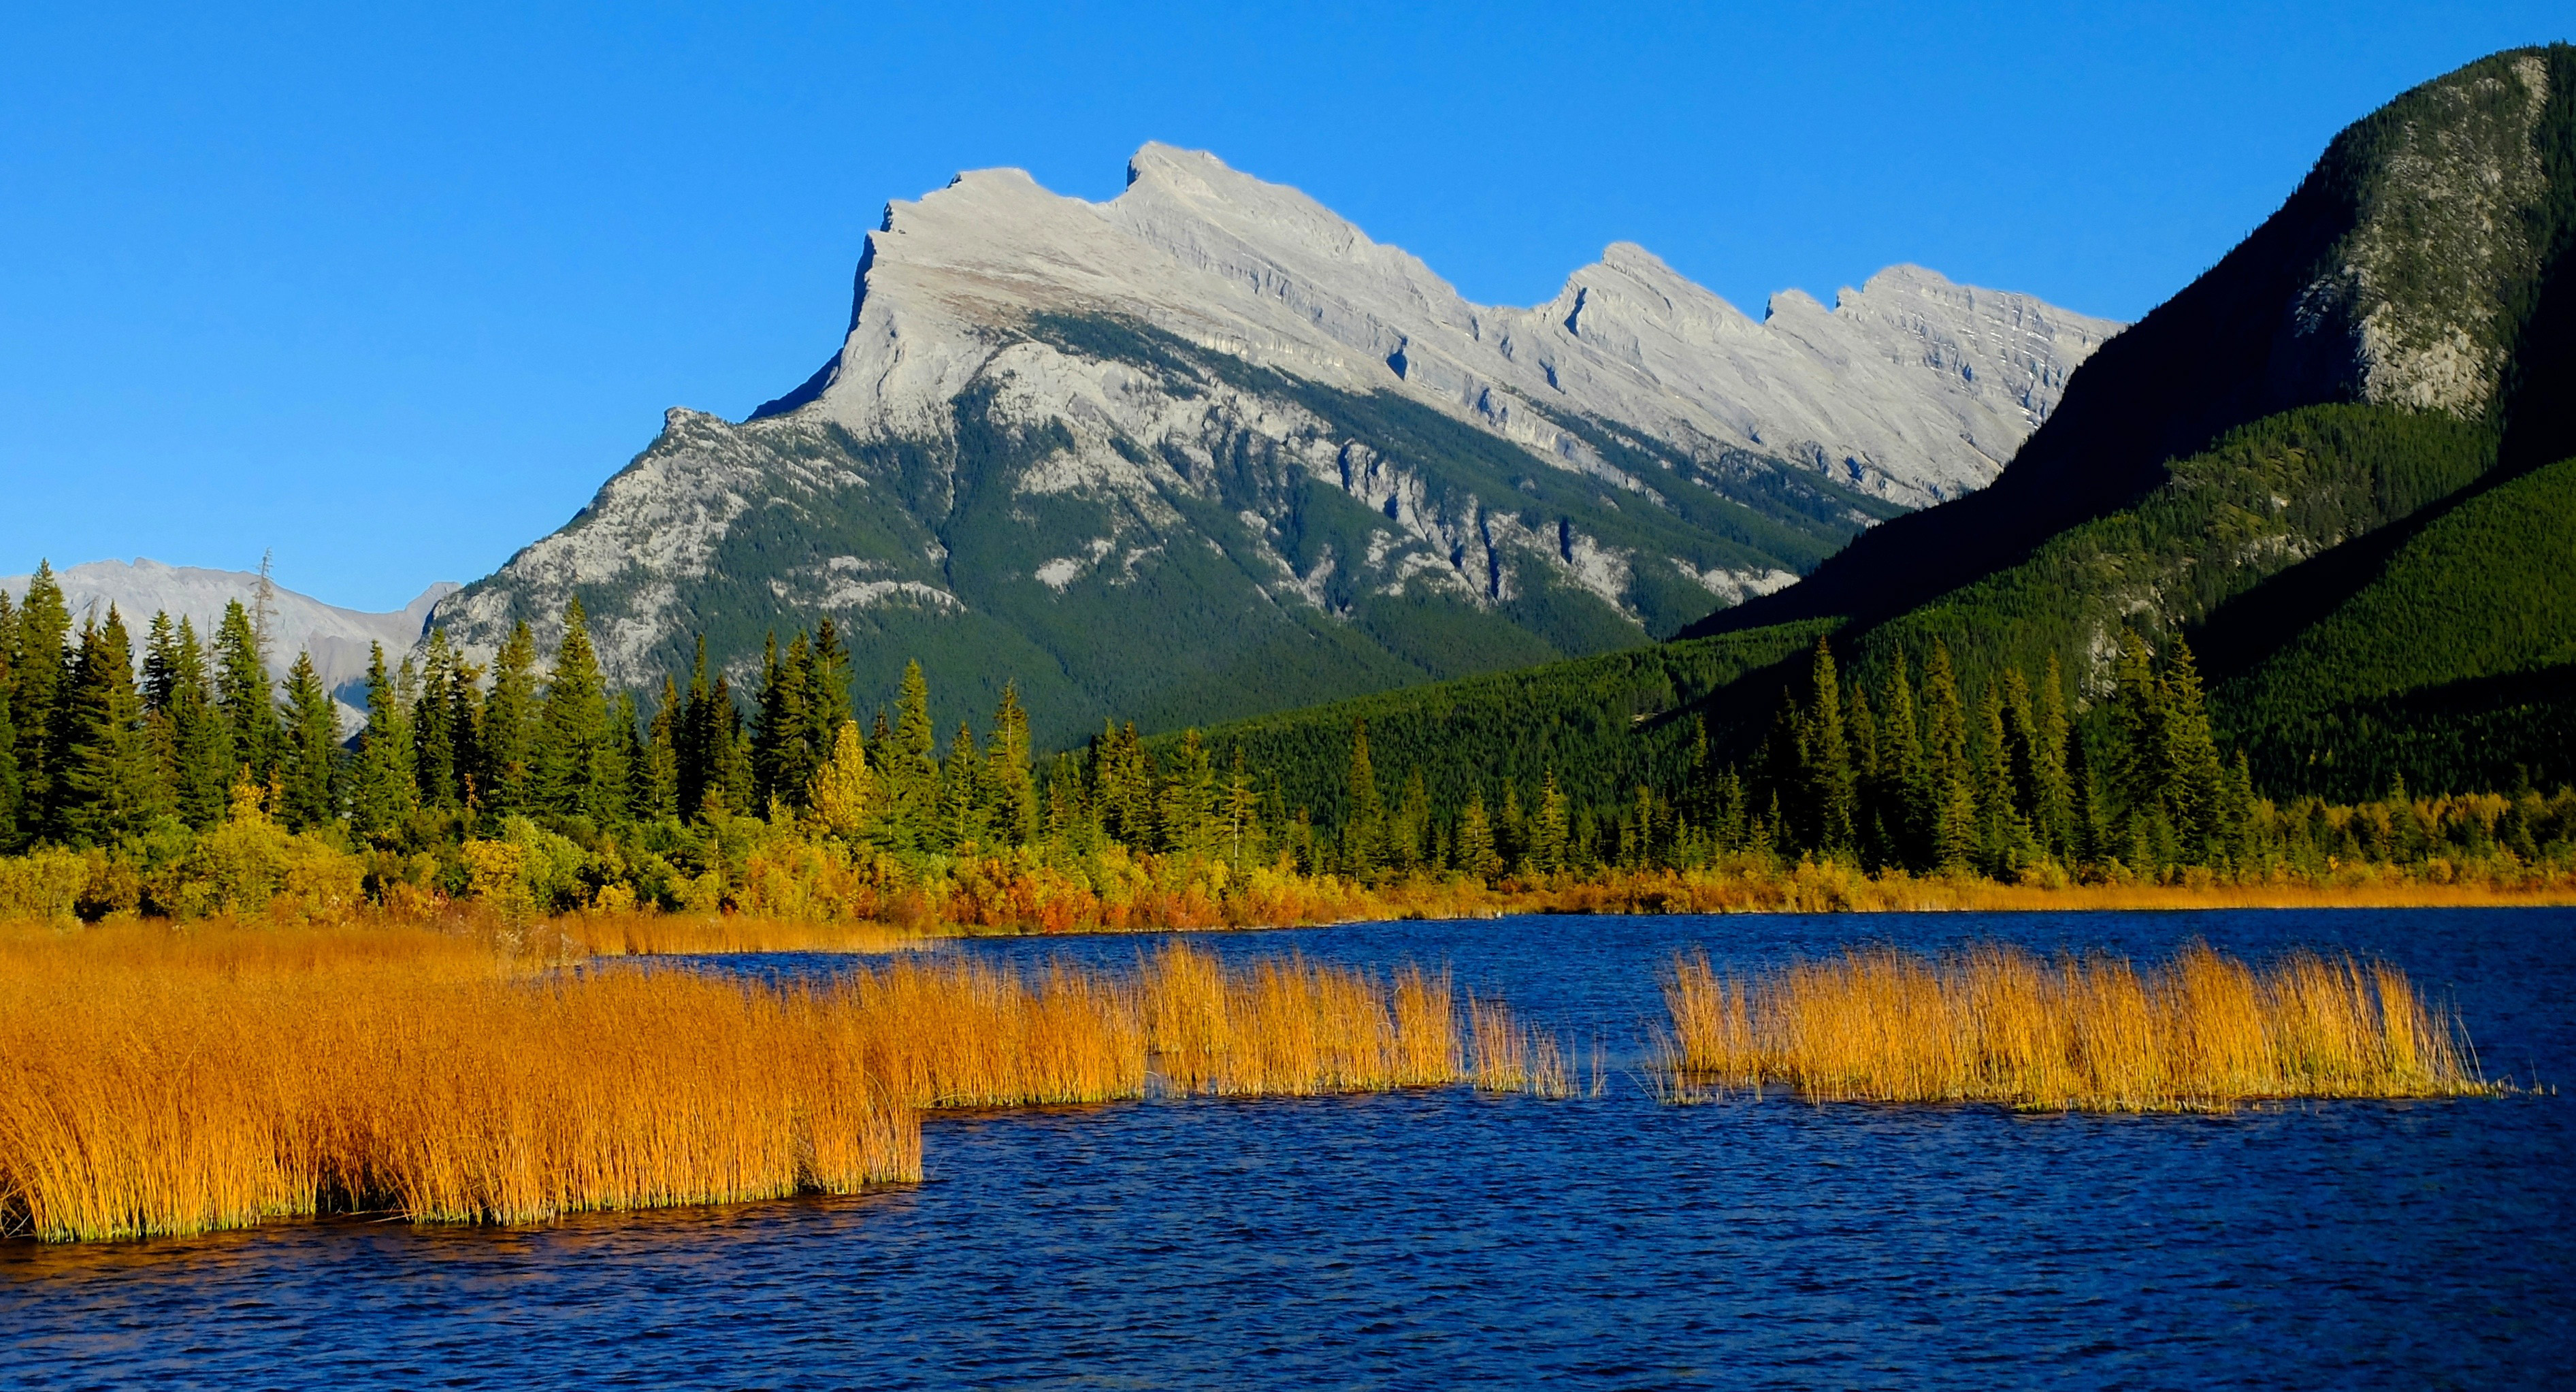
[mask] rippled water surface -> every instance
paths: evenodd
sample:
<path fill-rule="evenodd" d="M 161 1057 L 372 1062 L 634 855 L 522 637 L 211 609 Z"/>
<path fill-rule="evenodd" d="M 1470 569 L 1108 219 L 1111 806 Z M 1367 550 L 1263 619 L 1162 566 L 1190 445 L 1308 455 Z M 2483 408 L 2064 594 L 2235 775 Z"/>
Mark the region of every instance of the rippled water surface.
<path fill-rule="evenodd" d="M 1681 947 L 1750 967 L 1869 939 L 1935 947 L 1979 938 L 2154 956 L 2192 935 L 2252 956 L 2290 944 L 2381 953 L 2458 1002 L 2491 1072 L 2560 1084 L 2576 1070 L 2576 912 L 2507 912 L 1524 919 L 1380 925 L 1199 939 L 1230 956 L 1283 952 L 1378 966 L 1447 963 L 1461 988 L 1495 992 L 1609 1062 L 1604 1096 L 1556 1103 L 1452 1091 L 1311 1101 L 1167 1101 L 931 1120 L 922 1186 L 856 1197 L 582 1218 L 535 1230 L 428 1230 L 359 1220 L 291 1223 L 216 1238 L 71 1248 L 0 1241 L 0 1381 L 17 1384 L 528 1386 L 561 1384 L 1234 1386 L 1725 1385 L 2551 1386 L 2576 1377 L 2576 1099 L 2542 1092 L 2491 1101 L 2302 1104 L 2214 1117 L 2027 1117 L 1987 1108 L 1815 1107 L 1779 1099 L 1658 1108 L 1622 1072 L 1660 1011 L 1654 973 Z M 1052 954 L 1123 965 L 1150 939 L 975 942 L 957 949 L 1038 964 Z M 713 960 L 720 971 L 827 973 L 831 958 Z"/>

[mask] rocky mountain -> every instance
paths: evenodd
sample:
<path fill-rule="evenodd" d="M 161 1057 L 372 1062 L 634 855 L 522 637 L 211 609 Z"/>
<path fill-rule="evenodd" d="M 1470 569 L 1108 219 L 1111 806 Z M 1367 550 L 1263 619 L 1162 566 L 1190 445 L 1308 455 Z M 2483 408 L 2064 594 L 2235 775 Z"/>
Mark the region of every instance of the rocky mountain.
<path fill-rule="evenodd" d="M 2054 409 L 2069 374 L 2119 326 L 1904 266 L 1825 305 L 1785 291 L 1758 321 L 1623 243 L 1537 308 L 1486 308 L 1297 191 L 1236 173 L 1210 155 L 1149 144 L 1131 160 L 1127 190 L 1102 204 L 1054 195 L 1017 170 L 976 171 L 917 201 L 892 203 L 861 257 L 849 332 L 807 383 L 737 423 L 685 410 L 566 527 L 437 608 L 436 621 L 485 648 L 523 617 L 546 635 L 568 595 L 582 595 L 612 679 L 648 683 L 684 663 L 697 634 L 739 671 L 768 633 L 831 618 L 851 635 L 864 687 L 918 655 L 961 708 L 984 705 L 1012 678 L 1056 739 L 1115 714 L 1157 724 L 1198 722 L 1428 679 L 1634 645 L 1794 580 L 1872 524 L 1982 487 Z"/>
<path fill-rule="evenodd" d="M 363 722 L 364 687 L 373 643 L 397 658 L 421 639 L 433 605 L 460 589 L 453 581 L 434 584 L 402 610 L 383 614 L 349 610 L 284 588 L 271 587 L 271 672 L 282 678 L 299 652 L 310 651 L 322 679 L 343 704 L 343 729 L 353 733 Z M 138 649 L 151 616 L 158 611 L 190 619 L 201 639 L 211 643 L 228 603 L 254 604 L 260 577 L 256 573 L 170 566 L 144 557 L 129 562 L 111 559 L 80 564 L 55 572 L 76 626 L 90 615 L 102 618 L 112 604 L 125 619 Z M 24 598 L 30 575 L 0 578 L 12 600 Z"/>
<path fill-rule="evenodd" d="M 1871 532 L 1793 588 L 1703 620 L 1690 631 L 1705 634 L 1822 616 L 1876 619 L 2020 564 L 2069 529 L 2132 507 L 2178 481 L 2174 465 L 2217 447 L 2228 434 L 2304 406 L 2350 406 L 2476 423 L 2510 459 L 2532 466 L 2576 451 L 2576 410 L 2561 393 L 2576 313 L 2557 250 L 2572 225 L 2567 47 L 2500 53 L 2408 92 L 2340 133 L 2283 206 L 2212 268 L 2103 348 L 2069 382 L 2062 402 L 1988 490 Z M 2349 538 L 2340 533 L 2285 538 L 2267 553 L 2297 559 Z M 2131 576 L 2130 610 L 2158 607 L 2145 576 Z M 2288 496 L 2270 514 L 2295 511 Z"/>

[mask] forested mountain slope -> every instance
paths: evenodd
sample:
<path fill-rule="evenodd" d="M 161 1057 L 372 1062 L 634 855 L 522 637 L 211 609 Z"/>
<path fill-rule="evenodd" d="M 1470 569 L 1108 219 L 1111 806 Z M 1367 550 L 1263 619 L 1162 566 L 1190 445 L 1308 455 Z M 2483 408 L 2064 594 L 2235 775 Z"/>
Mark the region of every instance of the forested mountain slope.
<path fill-rule="evenodd" d="M 1686 633 L 1746 639 L 1749 652 L 1785 654 L 1829 629 L 1846 678 L 1877 694 L 1900 654 L 1915 674 L 1936 644 L 1950 651 L 1970 702 L 2010 670 L 2035 684 L 2055 661 L 2080 720 L 2102 721 L 2124 632 L 2165 650 L 2180 636 L 2198 648 L 2222 745 L 2244 750 L 2267 791 L 2376 797 L 2397 776 L 2424 792 L 2576 778 L 2568 665 L 2576 635 L 2576 533 L 2567 464 L 2576 439 L 2576 50 L 2564 45 L 2499 54 L 2409 92 L 2340 135 L 2282 210 L 2209 272 L 2096 354 L 2071 380 L 2064 403 L 1988 490 L 1876 527 L 1794 587 L 1717 614 Z M 1795 658 L 1748 665 L 1747 674 L 1637 728 L 1638 741 L 1669 741 L 1705 722 L 1721 758 L 1748 758 L 1808 668 Z M 1500 766 L 1531 734 L 1459 726 L 1439 761 Z M 1379 698 L 1371 722 L 1417 718 L 1443 698 L 1430 691 Z M 1588 673 L 1571 665 L 1515 679 L 1578 701 Z M 1354 704 L 1267 723 L 1323 729 L 1364 712 Z M 1662 756 L 1621 754 L 1614 766 L 1645 768 Z M 1623 698 L 1596 699 L 1594 726 Z"/>
<path fill-rule="evenodd" d="M 766 637 L 834 619 L 867 683 L 921 658 L 951 718 L 989 710 L 1003 683 L 1016 680 L 1047 744 L 1076 738 L 1112 714 L 1164 728 L 1651 642 L 1724 605 L 1789 584 L 1873 523 L 1982 486 L 2051 410 L 2068 375 L 2117 325 L 1897 266 L 1826 306 L 1788 291 L 1755 320 L 1627 244 L 1571 277 L 1556 301 L 1526 309 L 1476 306 L 1400 249 L 1380 245 L 1302 194 L 1241 175 L 1206 154 L 1146 146 L 1119 198 L 1097 204 L 1052 195 L 1015 170 L 978 171 L 919 201 L 896 203 L 867 242 L 846 341 L 814 379 L 739 423 L 685 411 L 569 525 L 439 607 L 435 618 L 474 651 L 489 651 L 522 619 L 548 644 L 568 597 L 584 600 L 611 683 L 648 688 L 687 663 L 702 633 L 717 665 L 747 680 Z"/>

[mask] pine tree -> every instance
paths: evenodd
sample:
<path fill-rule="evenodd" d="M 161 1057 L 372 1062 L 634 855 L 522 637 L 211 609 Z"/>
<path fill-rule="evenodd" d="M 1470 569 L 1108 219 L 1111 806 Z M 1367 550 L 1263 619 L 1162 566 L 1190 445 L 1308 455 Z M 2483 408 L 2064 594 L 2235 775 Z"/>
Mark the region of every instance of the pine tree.
<path fill-rule="evenodd" d="M 521 619 L 513 627 L 494 659 L 491 689 L 482 706 L 478 787 L 483 815 L 488 823 L 497 824 L 504 818 L 537 810 L 534 761 L 540 713 L 536 674 L 536 644 L 528 624 Z"/>
<path fill-rule="evenodd" d="M 1246 767 L 1245 754 L 1238 746 L 1224 796 L 1223 811 L 1227 858 L 1240 871 L 1249 858 L 1257 854 L 1263 835 L 1258 796 Z"/>
<path fill-rule="evenodd" d="M 1215 837 L 1218 795 L 1214 765 L 1197 729 L 1189 729 L 1174 748 L 1158 799 L 1158 816 L 1164 849 L 1193 857 L 1211 854 Z"/>
<path fill-rule="evenodd" d="M 116 608 L 111 604 L 104 624 L 84 622 L 74 659 L 55 705 L 47 765 L 52 774 L 43 825 L 47 838 L 69 846 L 109 845 L 127 833 L 138 832 L 169 807 L 135 675 L 129 635 Z"/>
<path fill-rule="evenodd" d="M 1928 815 L 1933 799 L 1926 774 L 1908 659 L 1901 649 L 1892 654 L 1879 719 L 1878 779 L 1873 797 L 1875 823 L 1888 839 L 1884 854 L 1889 861 L 1921 867 L 1931 863 L 1931 839 Z"/>
<path fill-rule="evenodd" d="M 1985 874 L 2004 879 L 2019 865 L 2026 837 L 2017 807 L 2014 740 L 2005 692 L 1989 683 L 1980 702 L 1972 757 L 1977 809 L 1975 861 Z"/>
<path fill-rule="evenodd" d="M 1856 784 L 1841 707 L 1839 677 L 1827 641 L 1819 637 L 1811 666 L 1812 706 L 1803 722 L 1799 743 L 1804 755 L 1805 801 L 1812 813 L 1811 843 L 1822 856 L 1851 863 L 1856 841 Z"/>
<path fill-rule="evenodd" d="M 1455 838 L 1454 863 L 1460 873 L 1480 882 L 1489 881 L 1503 871 L 1503 862 L 1497 853 L 1493 831 L 1481 792 L 1473 793 L 1459 817 Z"/>
<path fill-rule="evenodd" d="M 237 600 L 229 601 L 217 632 L 215 651 L 216 704 L 226 725 L 226 745 L 237 766 L 227 783 L 246 781 L 263 788 L 272 782 L 284 745 L 264 648 L 248 610 Z"/>
<path fill-rule="evenodd" d="M 1381 865 L 1385 813 L 1376 787 L 1369 749 L 1365 716 L 1354 720 L 1352 751 L 1346 781 L 1348 810 L 1342 836 L 1342 863 L 1346 872 L 1357 878 L 1368 878 Z"/>
<path fill-rule="evenodd" d="M 682 712 L 674 729 L 675 795 L 681 818 L 694 821 L 703 815 L 708 794 L 720 785 L 715 775 L 715 719 L 712 708 L 713 688 L 709 673 L 704 634 L 697 636 L 695 656 Z"/>
<path fill-rule="evenodd" d="M 907 815 L 926 820 L 936 789 L 935 733 L 930 712 L 926 682 L 918 661 L 909 661 L 903 675 L 890 739 L 875 745 L 888 758 L 887 773 L 891 793 Z"/>
<path fill-rule="evenodd" d="M 41 824 L 54 800 L 51 760 L 57 708 L 71 669 L 66 643 L 71 631 L 70 616 L 61 591 L 48 562 L 40 561 L 18 611 L 13 659 L 12 717 L 16 728 L 18 775 L 21 783 L 22 831 Z"/>
<path fill-rule="evenodd" d="M 986 815 L 994 836 L 1005 845 L 1023 845 L 1035 840 L 1038 828 L 1038 798 L 1031 771 L 1032 753 L 1027 715 L 1017 696 L 1015 683 L 1007 683 L 996 712 L 983 787 L 988 801 Z"/>
<path fill-rule="evenodd" d="M 456 741 L 456 713 L 451 685 L 457 680 L 456 657 L 443 626 L 431 630 L 421 664 L 418 698 L 410 715 L 415 764 L 412 776 L 422 805 L 452 811 L 463 806 L 463 790 Z"/>
<path fill-rule="evenodd" d="M 803 742 L 810 761 L 817 767 L 834 750 L 840 726 L 852 718 L 850 656 L 832 620 L 827 615 L 819 622 L 809 654 L 805 678 L 806 726 Z"/>
<path fill-rule="evenodd" d="M 595 827 L 613 821 L 624 800 L 623 776 L 602 783 L 611 773 L 601 765 L 613 757 L 603 684 L 578 596 L 567 600 L 563 619 L 564 631 L 537 715 L 529 756 L 533 807 L 560 819 L 588 818 Z"/>
<path fill-rule="evenodd" d="M 1936 645 L 1926 671 L 1926 694 L 1929 705 L 1929 726 L 1924 777 L 1932 800 L 1926 810 L 1934 861 L 1944 868 L 1966 866 L 1974 855 L 1977 839 L 1977 820 L 1972 771 L 1967 752 L 1966 714 L 1946 646 Z"/>
<path fill-rule="evenodd" d="M 2107 771 L 2116 810 L 2124 824 L 2158 816 L 2169 777 L 2163 689 L 2154 672 L 2152 654 L 2141 636 L 2131 629 L 2120 636 L 2110 728 L 2116 761 Z"/>
<path fill-rule="evenodd" d="M 281 710 L 289 740 L 280 774 L 284 794 L 281 820 L 292 830 L 303 831 L 329 824 L 339 816 L 341 781 L 338 711 L 308 652 L 300 652 L 288 675 Z"/>
<path fill-rule="evenodd" d="M 674 818 L 680 814 L 679 748 L 685 713 L 682 696 L 675 680 L 666 674 L 659 702 L 652 717 L 637 771 L 634 799 L 637 817 L 645 819 Z"/>
<path fill-rule="evenodd" d="M 967 722 L 961 721 L 940 772 L 940 837 L 951 851 L 986 843 L 982 810 L 988 805 L 980 787 L 983 758 Z"/>
<path fill-rule="evenodd" d="M 2071 726 L 2062 671 L 2055 652 L 2047 658 L 2037 704 L 2032 762 L 2034 786 L 2034 825 L 2044 849 L 2064 862 L 2076 860 L 2081 855 L 2075 823 L 2075 793 L 2069 770 Z"/>
<path fill-rule="evenodd" d="M 408 657 L 398 673 L 388 671 L 381 644 L 371 644 L 366 724 L 359 736 L 359 749 L 350 774 L 350 818 L 354 832 L 381 843 L 399 834 L 419 803 L 416 766 L 417 755 L 409 713 L 417 684 Z"/>
<path fill-rule="evenodd" d="M 810 734 L 807 683 L 811 658 L 804 634 L 797 634 L 783 659 L 773 632 L 765 643 L 762 666 L 762 683 L 755 702 L 752 754 L 756 797 L 763 808 L 775 800 L 795 805 L 801 802 L 814 762 L 804 744 Z"/>
<path fill-rule="evenodd" d="M 1539 805 L 1530 819 L 1529 840 L 1526 868 L 1529 873 L 1540 875 L 1554 874 L 1567 868 L 1570 854 L 1573 850 L 1567 805 L 1551 769 L 1545 772 Z"/>
<path fill-rule="evenodd" d="M 2226 827 L 2225 770 L 2216 749 L 2194 660 L 2187 644 L 2177 637 L 2172 643 L 2160 685 L 2164 747 L 2161 756 L 2167 782 L 2161 800 L 2178 835 L 2182 838 L 2184 856 L 2193 863 L 2207 864 L 2222 856 Z"/>
<path fill-rule="evenodd" d="M 21 843 L 21 825 L 24 815 L 24 788 L 19 766 L 19 744 L 13 712 L 16 688 L 15 672 L 19 635 L 19 613 L 4 588 L 0 590 L 0 855 L 17 850 Z"/>
<path fill-rule="evenodd" d="M 230 747 L 228 725 L 213 704 L 206 655 L 190 619 L 179 620 L 169 662 L 171 670 L 164 709 L 157 718 L 167 747 L 174 811 L 186 825 L 202 830 L 223 821 L 229 810 L 231 785 L 238 772 Z"/>

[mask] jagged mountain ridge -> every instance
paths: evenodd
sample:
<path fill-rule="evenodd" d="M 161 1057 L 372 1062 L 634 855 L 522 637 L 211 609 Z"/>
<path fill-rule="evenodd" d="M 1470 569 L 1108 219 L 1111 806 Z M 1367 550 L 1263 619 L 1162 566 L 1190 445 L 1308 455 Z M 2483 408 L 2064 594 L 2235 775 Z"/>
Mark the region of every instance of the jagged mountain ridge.
<path fill-rule="evenodd" d="M 1877 520 L 1979 486 L 2053 407 L 2067 374 L 2118 326 L 1899 266 L 1829 310 L 1791 291 L 1759 323 L 1625 244 L 1574 276 L 1551 305 L 1499 310 L 1470 304 L 1411 255 L 1376 243 L 1302 194 L 1235 173 L 1210 156 L 1148 145 L 1120 197 L 1097 205 L 1048 193 L 1018 170 L 981 171 L 889 212 L 862 255 L 849 334 L 822 372 L 738 425 L 686 410 L 570 524 L 439 608 L 435 619 L 473 647 L 490 647 L 520 617 L 547 636 L 566 596 L 582 595 L 612 680 L 645 685 L 682 663 L 696 633 L 739 675 L 769 632 L 829 616 L 852 634 L 864 684 L 916 654 L 970 707 L 1013 678 L 1059 739 L 1113 714 L 1178 724 L 1647 641 L 1723 605 L 1785 585 Z"/>

